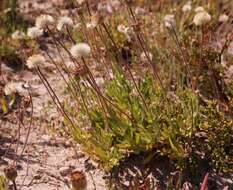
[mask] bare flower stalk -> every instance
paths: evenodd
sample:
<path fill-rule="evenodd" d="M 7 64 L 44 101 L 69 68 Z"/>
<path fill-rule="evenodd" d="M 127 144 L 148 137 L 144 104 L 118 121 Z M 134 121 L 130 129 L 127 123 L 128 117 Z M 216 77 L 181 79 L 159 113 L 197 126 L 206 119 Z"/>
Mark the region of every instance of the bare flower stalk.
<path fill-rule="evenodd" d="M 75 129 L 75 126 L 73 122 L 68 115 L 64 109 L 59 99 L 49 83 L 46 78 L 41 71 L 39 67 L 37 67 L 37 73 L 42 82 L 46 88 L 52 99 L 56 106 L 63 116 L 65 118 L 70 122 L 71 126 Z M 65 128 L 64 131 L 68 134 L 69 134 L 66 130 Z"/>
<path fill-rule="evenodd" d="M 154 63 L 153 63 L 148 54 L 148 52 L 145 47 L 146 47 L 146 45 L 144 46 L 145 43 L 138 30 L 135 30 L 136 37 L 140 46 L 144 53 L 148 61 L 148 62 L 152 68 L 153 73 L 154 77 L 154 78 L 158 80 L 160 85 L 163 90 L 165 90 L 165 89 L 158 73 L 156 70 Z M 133 21 L 135 26 L 136 24 L 137 26 L 138 22 L 134 14 L 130 5 L 126 1 L 128 0 L 125 0 L 125 1 L 127 8 L 129 14 L 130 14 L 132 18 L 132 23 Z"/>
<path fill-rule="evenodd" d="M 133 86 L 134 85 L 137 92 L 142 100 L 143 103 L 146 110 L 148 111 L 148 107 L 144 98 L 138 87 L 133 75 L 128 65 L 127 64 L 129 63 L 125 63 L 127 71 L 128 71 L 133 82 Z M 118 61 L 119 58 L 119 49 L 115 41 L 110 33 L 107 28 L 105 24 L 103 22 L 102 25 L 105 31 L 112 42 L 114 46 L 116 53 L 116 57 Z M 120 59 L 122 62 L 122 59 L 120 55 Z"/>

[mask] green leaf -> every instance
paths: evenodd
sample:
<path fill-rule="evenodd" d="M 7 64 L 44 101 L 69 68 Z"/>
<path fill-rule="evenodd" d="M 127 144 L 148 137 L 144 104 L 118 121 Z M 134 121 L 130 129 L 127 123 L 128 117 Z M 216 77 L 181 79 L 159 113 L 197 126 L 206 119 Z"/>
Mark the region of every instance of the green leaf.
<path fill-rule="evenodd" d="M 4 114 L 6 114 L 8 111 L 8 106 L 6 100 L 3 98 L 1 98 L 1 107 Z"/>

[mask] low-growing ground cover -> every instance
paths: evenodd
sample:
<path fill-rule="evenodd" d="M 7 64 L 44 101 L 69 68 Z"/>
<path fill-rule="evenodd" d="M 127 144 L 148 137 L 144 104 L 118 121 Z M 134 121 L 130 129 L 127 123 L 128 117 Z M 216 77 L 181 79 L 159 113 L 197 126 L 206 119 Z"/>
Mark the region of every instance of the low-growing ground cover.
<path fill-rule="evenodd" d="M 14 43 L 27 45 L 27 58 L 22 57 L 28 69 L 35 73 L 41 80 L 58 111 L 63 118 L 63 130 L 65 134 L 72 137 L 92 159 L 98 163 L 100 168 L 113 175 L 126 162 L 135 157 L 139 157 L 142 165 L 150 166 L 156 158 L 162 159 L 176 170 L 181 172 L 175 184 L 167 182 L 167 188 L 176 189 L 182 188 L 181 175 L 196 176 L 202 167 L 204 173 L 217 171 L 231 173 L 233 168 L 233 125 L 232 121 L 233 114 L 232 47 L 232 28 L 231 1 L 216 2 L 212 1 L 184 1 L 177 3 L 166 1 L 105 1 L 101 2 L 83 1 L 74 1 L 64 5 L 73 10 L 61 16 L 45 13 L 35 18 L 35 25 L 27 28 L 27 36 L 20 28 L 12 37 Z M 30 92 L 30 86 L 15 81 L 6 84 L 3 91 L 4 95 L 2 99 L 2 111 L 5 115 L 14 100 L 16 94 L 22 94 L 26 91 Z M 49 64 L 53 65 L 65 86 L 67 98 L 62 100 L 54 89 L 57 84 L 51 84 L 45 73 L 44 69 Z M 149 189 L 153 185 L 159 187 L 151 182 L 146 183 L 147 174 L 142 181 L 136 182 L 131 186 L 135 189 L 142 185 Z M 58 59 L 54 58 L 43 38 L 49 38 L 53 50 L 57 52 Z"/>

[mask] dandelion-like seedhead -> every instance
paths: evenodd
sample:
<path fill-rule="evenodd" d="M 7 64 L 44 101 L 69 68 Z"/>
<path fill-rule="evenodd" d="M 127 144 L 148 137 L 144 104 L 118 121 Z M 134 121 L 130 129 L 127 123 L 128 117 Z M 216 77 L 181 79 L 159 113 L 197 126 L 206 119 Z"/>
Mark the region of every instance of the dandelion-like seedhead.
<path fill-rule="evenodd" d="M 91 22 L 86 24 L 86 27 L 89 29 L 95 29 L 93 28 L 97 27 L 97 25 L 101 23 L 103 20 L 103 18 L 98 12 L 91 17 Z"/>
<path fill-rule="evenodd" d="M 128 32 L 129 28 L 129 27 L 124 26 L 126 25 L 120 24 L 117 26 L 117 30 L 118 32 L 126 34 Z"/>
<path fill-rule="evenodd" d="M 57 28 L 59 31 L 60 31 L 66 27 L 73 27 L 74 25 L 73 21 L 70 17 L 66 16 L 61 17 L 58 21 Z"/>
<path fill-rule="evenodd" d="M 42 66 L 43 64 L 44 66 L 45 60 L 44 56 L 40 54 L 35 54 L 37 55 L 33 55 L 29 57 L 26 63 L 27 67 L 30 69 L 31 69 Z"/>
<path fill-rule="evenodd" d="M 184 13 L 189 12 L 192 10 L 192 6 L 190 1 L 186 3 L 182 8 L 182 10 Z"/>
<path fill-rule="evenodd" d="M 211 16 L 208 12 L 204 11 L 200 11 L 202 12 L 197 12 L 193 19 L 193 23 L 197 26 L 201 26 L 208 23 L 211 19 Z"/>
<path fill-rule="evenodd" d="M 174 27 L 176 23 L 175 20 L 175 16 L 172 14 L 167 14 L 169 15 L 165 15 L 164 20 L 163 18 L 165 27 L 170 28 Z"/>
<path fill-rule="evenodd" d="M 199 6 L 200 7 L 196 7 L 195 10 L 196 13 L 205 11 L 205 9 L 203 7 Z"/>
<path fill-rule="evenodd" d="M 4 88 L 4 90 L 3 90 L 5 95 L 9 95 L 13 94 L 17 92 L 17 83 L 15 82 L 10 82 L 6 84 Z"/>
<path fill-rule="evenodd" d="M 77 0 L 78 5 L 80 5 L 86 1 L 84 0 Z"/>
<path fill-rule="evenodd" d="M 23 87 L 24 83 L 22 82 L 10 82 L 6 84 L 4 88 L 4 93 L 6 96 L 17 93 L 23 95 L 26 93 L 26 89 Z"/>
<path fill-rule="evenodd" d="M 77 44 L 72 46 L 70 50 L 70 51 L 73 57 L 74 56 L 75 58 L 80 57 L 88 57 L 91 52 L 91 50 L 90 46 L 86 43 L 79 43 Z"/>
<path fill-rule="evenodd" d="M 17 30 L 13 33 L 12 33 L 11 37 L 13 38 L 11 39 L 19 40 L 24 39 L 26 35 L 25 34 L 24 32 Z"/>
<path fill-rule="evenodd" d="M 31 39 L 35 39 L 43 35 L 43 30 L 36 27 L 30 27 L 32 28 L 28 28 L 27 33 L 27 34 Z"/>
<path fill-rule="evenodd" d="M 55 21 L 53 17 L 49 15 L 41 15 L 37 17 L 36 20 L 35 26 L 40 29 L 44 29 L 49 26 L 53 24 Z"/>
<path fill-rule="evenodd" d="M 219 16 L 219 22 L 222 22 L 223 23 L 228 21 L 229 20 L 229 16 L 225 14 L 223 14 Z"/>
<path fill-rule="evenodd" d="M 113 0 L 109 1 L 105 1 L 98 3 L 97 9 L 99 14 L 104 17 L 107 15 L 111 15 L 112 14 L 118 10 L 119 10 L 121 4 L 120 1 L 116 0 Z"/>
<path fill-rule="evenodd" d="M 145 54 L 145 52 L 143 52 L 141 53 L 140 58 L 142 60 L 142 62 L 147 62 L 148 61 L 148 57 L 149 57 L 150 60 L 152 60 L 153 59 L 153 54 L 149 52 L 147 52 L 147 55 Z M 147 57 L 147 56 L 149 56 Z"/>
<path fill-rule="evenodd" d="M 145 9 L 140 7 L 136 7 L 135 12 L 135 14 L 140 15 L 142 15 L 146 13 L 146 10 Z"/>

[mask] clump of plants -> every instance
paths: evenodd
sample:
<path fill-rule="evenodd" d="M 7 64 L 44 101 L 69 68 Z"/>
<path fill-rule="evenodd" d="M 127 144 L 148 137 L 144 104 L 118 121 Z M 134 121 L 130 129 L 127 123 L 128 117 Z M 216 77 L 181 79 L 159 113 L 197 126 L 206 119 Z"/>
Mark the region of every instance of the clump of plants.
<path fill-rule="evenodd" d="M 76 141 L 81 144 L 85 152 L 98 162 L 108 171 L 117 166 L 126 158 L 134 154 L 151 153 L 142 162 L 146 163 L 157 154 L 168 157 L 179 169 L 191 168 L 194 172 L 199 162 L 206 160 L 215 168 L 227 171 L 232 171 L 232 131 L 232 95 L 228 86 L 225 82 L 224 73 L 230 65 L 223 66 L 221 60 L 228 57 L 227 50 L 231 35 L 230 31 L 226 35 L 226 43 L 220 50 L 214 47 L 216 33 L 212 28 L 217 27 L 219 23 L 228 24 L 227 14 L 224 19 L 219 20 L 221 15 L 216 15 L 216 3 L 211 4 L 209 11 L 207 7 L 200 7 L 196 4 L 174 5 L 176 9 L 182 9 L 181 13 L 177 15 L 171 11 L 151 12 L 151 22 L 142 9 L 136 11 L 137 6 L 130 1 L 124 1 L 113 4 L 112 1 L 98 4 L 97 10 L 92 10 L 87 1 L 78 1 L 77 6 L 83 8 L 75 14 L 76 18 L 62 17 L 57 23 L 51 15 L 42 15 L 36 19 L 36 24 L 28 33 L 32 39 L 38 42 L 45 30 L 53 40 L 54 46 L 62 62 L 57 63 L 51 53 L 46 51 L 46 60 L 53 64 L 67 85 L 66 89 L 70 96 L 69 100 L 61 102 L 43 72 L 42 67 L 45 63 L 45 55 L 37 54 L 27 58 L 27 68 L 34 69 L 47 89 L 59 111 L 64 118 L 65 132 L 73 136 Z M 72 63 L 72 67 L 66 63 L 60 51 L 65 52 Z M 75 32 L 81 34 L 74 37 Z M 69 41 L 63 40 L 65 35 Z"/>

